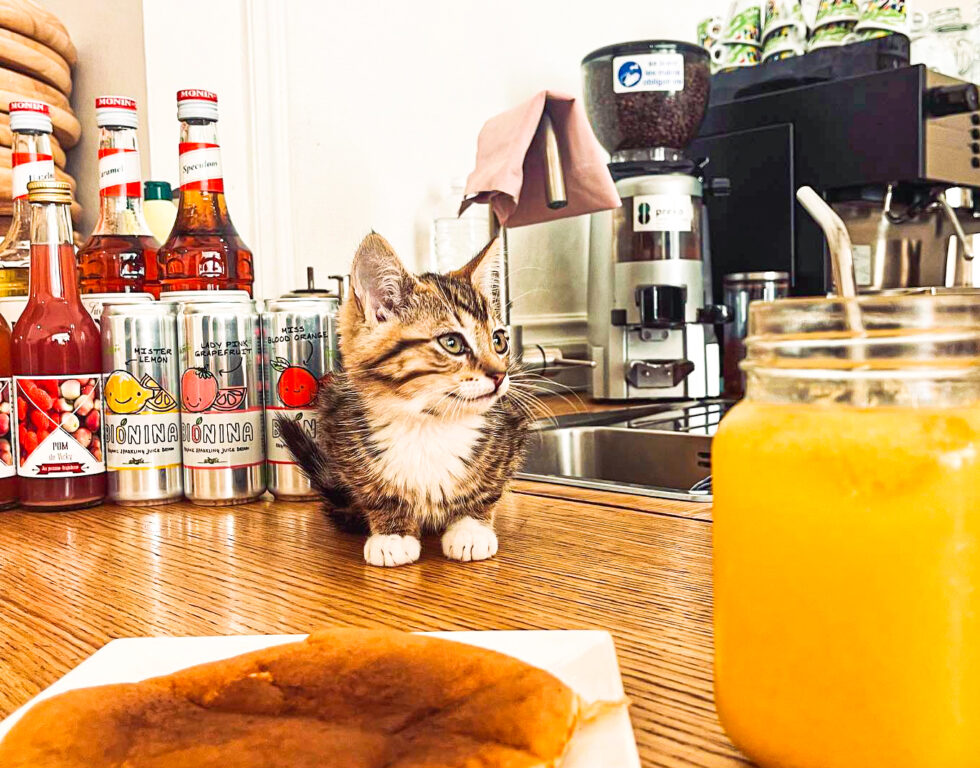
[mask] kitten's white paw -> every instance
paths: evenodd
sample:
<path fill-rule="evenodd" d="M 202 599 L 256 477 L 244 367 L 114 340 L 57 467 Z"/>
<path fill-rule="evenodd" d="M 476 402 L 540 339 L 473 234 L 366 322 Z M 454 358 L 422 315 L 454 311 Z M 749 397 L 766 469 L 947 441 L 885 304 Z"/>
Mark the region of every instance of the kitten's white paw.
<path fill-rule="evenodd" d="M 392 534 L 374 534 L 367 539 L 364 549 L 364 558 L 367 563 L 375 566 L 390 567 L 414 563 L 419 559 L 421 547 L 419 539 L 409 535 L 404 536 Z"/>
<path fill-rule="evenodd" d="M 463 517 L 450 525 L 441 538 L 443 554 L 448 558 L 461 561 L 475 561 L 487 559 L 494 556 L 498 549 L 498 540 L 496 534 L 490 526 L 471 517 Z"/>

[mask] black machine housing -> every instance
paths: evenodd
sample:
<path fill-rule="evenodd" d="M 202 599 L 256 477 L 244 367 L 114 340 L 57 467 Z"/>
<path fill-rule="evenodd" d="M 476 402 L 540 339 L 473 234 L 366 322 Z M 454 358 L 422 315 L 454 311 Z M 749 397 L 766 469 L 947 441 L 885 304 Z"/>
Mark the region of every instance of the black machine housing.
<path fill-rule="evenodd" d="M 861 199 L 892 184 L 921 189 L 957 186 L 980 188 L 980 124 L 976 86 L 908 64 L 908 40 L 894 36 L 714 76 L 708 111 L 698 136 L 688 149 L 689 156 L 709 158 L 703 172 L 708 185 L 713 178 L 730 179 L 731 195 L 713 199 L 708 209 L 712 282 L 715 303 L 721 303 L 722 276 L 735 272 L 777 270 L 789 272 L 793 295 L 818 295 L 831 289 L 831 275 L 822 232 L 795 200 L 795 189 L 808 184 L 830 200 Z"/>

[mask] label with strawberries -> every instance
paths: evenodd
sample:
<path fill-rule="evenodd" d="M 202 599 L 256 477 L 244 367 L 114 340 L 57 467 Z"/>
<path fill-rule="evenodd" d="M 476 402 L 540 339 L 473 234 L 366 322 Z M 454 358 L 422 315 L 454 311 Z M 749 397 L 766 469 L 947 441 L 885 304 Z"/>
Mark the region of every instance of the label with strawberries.
<path fill-rule="evenodd" d="M 105 410 L 105 454 L 108 470 L 155 470 L 181 465 L 180 420 L 176 398 L 149 375 L 145 374 L 139 379 L 127 370 L 114 370 L 107 377 L 104 390 Z"/>
<path fill-rule="evenodd" d="M 13 453 L 12 434 L 13 418 L 11 401 L 13 388 L 12 378 L 0 378 L 0 478 L 10 477 L 16 474 L 16 470 L 13 460 Z"/>
<path fill-rule="evenodd" d="M 16 442 L 18 461 L 17 474 L 23 477 L 67 477 L 100 474 L 106 470 L 102 449 L 102 398 L 100 373 L 67 376 L 14 377 L 17 413 Z"/>
<path fill-rule="evenodd" d="M 182 142 L 179 146 L 179 171 L 181 188 L 187 190 L 197 190 L 220 193 L 224 192 L 219 144 L 196 142 Z"/>
<path fill-rule="evenodd" d="M 98 168 L 100 195 L 105 196 L 118 196 L 141 197 L 141 172 L 138 152 L 134 149 L 112 148 L 101 148 L 99 152 Z"/>
<path fill-rule="evenodd" d="M 29 152 L 15 152 L 11 154 L 12 176 L 12 195 L 14 199 L 27 198 L 27 186 L 29 182 L 37 180 L 55 180 L 55 170 L 52 155 Z"/>

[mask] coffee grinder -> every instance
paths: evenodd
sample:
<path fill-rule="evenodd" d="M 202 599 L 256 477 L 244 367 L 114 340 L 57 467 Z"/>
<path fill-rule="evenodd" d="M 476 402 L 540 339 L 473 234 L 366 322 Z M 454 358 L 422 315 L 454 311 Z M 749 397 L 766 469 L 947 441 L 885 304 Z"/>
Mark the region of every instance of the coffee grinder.
<path fill-rule="evenodd" d="M 609 167 L 622 201 L 620 208 L 591 215 L 589 260 L 588 323 L 590 354 L 595 364 L 590 393 L 597 399 L 649 399 L 706 397 L 720 394 L 719 347 L 713 325 L 725 319 L 725 308 L 711 305 L 710 269 L 707 265 L 708 241 L 704 199 L 706 192 L 725 190 L 724 180 L 716 179 L 711 190 L 705 190 L 700 164 L 683 152 L 697 133 L 707 109 L 710 85 L 710 54 L 699 46 L 674 41 L 642 41 L 609 46 L 590 53 L 582 62 L 586 112 L 597 138 L 611 156 Z"/>

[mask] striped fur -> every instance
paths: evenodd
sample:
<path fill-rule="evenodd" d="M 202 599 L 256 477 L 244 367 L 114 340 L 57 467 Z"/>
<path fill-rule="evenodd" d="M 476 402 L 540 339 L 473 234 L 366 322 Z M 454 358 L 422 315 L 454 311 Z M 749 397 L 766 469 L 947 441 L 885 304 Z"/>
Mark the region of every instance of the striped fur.
<path fill-rule="evenodd" d="M 295 457 L 324 495 L 331 513 L 342 515 L 342 522 L 361 521 L 373 536 L 418 537 L 424 531 L 441 532 L 467 517 L 481 523 L 493 543 L 488 555 L 497 550 L 492 530 L 494 507 L 523 459 L 529 417 L 507 396 L 511 366 L 509 349 L 502 354 L 494 348 L 494 332 L 502 330 L 493 282 L 499 256 L 495 241 L 463 269 L 451 274 L 408 275 L 384 239 L 373 233 L 362 242 L 352 268 L 352 293 L 341 309 L 339 328 L 344 369 L 321 390 L 317 447 L 292 432 L 284 435 Z M 438 340 L 447 333 L 461 334 L 466 343 L 462 354 L 450 354 Z M 337 510 L 338 499 L 350 499 L 347 510 Z M 455 532 L 477 530 L 469 524 L 455 527 Z M 450 557 L 451 548 L 444 539 L 444 549 Z"/>

